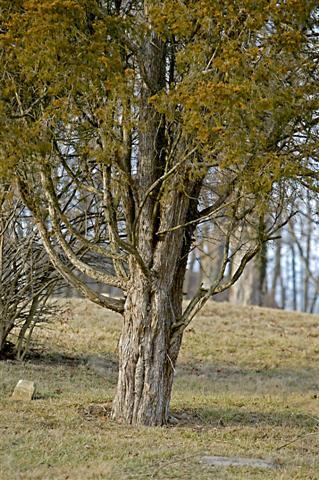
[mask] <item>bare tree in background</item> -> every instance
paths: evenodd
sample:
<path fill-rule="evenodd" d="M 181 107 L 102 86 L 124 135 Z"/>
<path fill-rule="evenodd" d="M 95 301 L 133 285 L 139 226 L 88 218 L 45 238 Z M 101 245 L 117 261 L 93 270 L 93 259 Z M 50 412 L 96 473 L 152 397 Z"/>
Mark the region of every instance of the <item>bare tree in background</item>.
<path fill-rule="evenodd" d="M 25 208 L 8 186 L 2 185 L 0 192 L 0 357 L 13 356 L 18 359 L 22 359 L 28 351 L 34 329 L 44 322 L 47 322 L 55 316 L 57 309 L 51 304 L 47 303 L 52 293 L 61 279 L 54 270 L 34 228 L 32 221 Z"/>
<path fill-rule="evenodd" d="M 296 310 L 312 313 L 316 311 L 319 294 L 318 246 L 318 202 L 317 195 L 306 190 L 300 189 L 299 194 L 295 201 L 295 208 L 298 213 L 288 224 L 282 232 L 282 237 L 280 241 L 280 253 L 275 254 L 275 269 L 278 273 L 279 291 L 282 293 L 278 295 L 278 288 L 273 287 L 274 296 L 277 291 L 277 298 L 282 309 L 286 307 Z"/>

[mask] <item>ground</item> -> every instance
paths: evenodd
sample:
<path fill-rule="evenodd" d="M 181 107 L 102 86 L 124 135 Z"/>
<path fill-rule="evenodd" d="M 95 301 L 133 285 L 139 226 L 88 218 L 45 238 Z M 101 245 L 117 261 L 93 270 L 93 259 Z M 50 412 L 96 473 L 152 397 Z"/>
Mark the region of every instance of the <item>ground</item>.
<path fill-rule="evenodd" d="M 36 337 L 37 351 L 24 363 L 0 361 L 0 480 L 45 480 L 79 479 L 103 480 L 141 479 L 296 480 L 319 480 L 319 317 L 254 307 L 241 308 L 212 302 L 195 320 L 186 333 L 176 373 L 171 412 L 179 422 L 166 428 L 135 428 L 118 425 L 108 419 L 108 414 L 116 383 L 116 348 L 121 325 L 121 318 L 83 300 L 75 299 L 69 302 L 69 312 L 58 319 L 55 326 L 41 330 Z M 244 468 L 217 469 L 199 464 L 203 455 L 237 456 L 276 460 L 280 466 L 275 470 Z M 10 395 L 19 378 L 34 380 L 38 388 L 37 398 L 29 403 L 10 401 Z"/>

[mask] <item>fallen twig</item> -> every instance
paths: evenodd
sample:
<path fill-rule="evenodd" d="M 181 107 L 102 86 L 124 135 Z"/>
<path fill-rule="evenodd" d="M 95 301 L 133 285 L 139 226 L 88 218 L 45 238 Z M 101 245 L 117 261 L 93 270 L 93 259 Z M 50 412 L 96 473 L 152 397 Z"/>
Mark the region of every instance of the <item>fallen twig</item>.
<path fill-rule="evenodd" d="M 317 435 L 319 435 L 319 431 L 317 432 L 310 432 L 305 434 L 301 434 L 296 437 L 292 440 L 276 448 L 277 452 L 278 451 L 294 443 L 300 439 L 303 438 L 310 436 Z"/>

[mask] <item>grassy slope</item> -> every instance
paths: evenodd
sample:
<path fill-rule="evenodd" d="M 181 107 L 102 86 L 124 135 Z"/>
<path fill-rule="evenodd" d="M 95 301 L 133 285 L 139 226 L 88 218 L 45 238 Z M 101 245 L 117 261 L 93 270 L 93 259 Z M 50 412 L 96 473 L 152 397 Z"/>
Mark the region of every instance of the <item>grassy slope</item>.
<path fill-rule="evenodd" d="M 38 358 L 34 357 L 25 363 L 0 362 L 0 480 L 39 479 L 111 479 L 228 479 L 275 479 L 319 479 L 319 380 L 318 370 L 319 350 L 319 317 L 251 307 L 237 308 L 212 302 L 194 322 L 186 334 L 176 376 L 172 405 L 173 412 L 180 421 L 177 426 L 157 429 L 130 428 L 109 422 L 107 413 L 116 383 L 116 346 L 122 320 L 82 300 L 73 300 L 70 304 L 71 317 L 68 324 L 60 322 L 56 331 L 42 331 L 38 338 L 43 354 Z M 275 471 L 233 468 L 218 470 L 200 465 L 199 457 L 204 455 L 241 456 L 277 459 L 283 466 Z M 18 378 L 34 379 L 38 385 L 39 398 L 29 403 L 12 402 L 9 398 Z M 110 362 L 106 378 L 85 366 L 85 359 L 92 354 L 105 356 Z"/>

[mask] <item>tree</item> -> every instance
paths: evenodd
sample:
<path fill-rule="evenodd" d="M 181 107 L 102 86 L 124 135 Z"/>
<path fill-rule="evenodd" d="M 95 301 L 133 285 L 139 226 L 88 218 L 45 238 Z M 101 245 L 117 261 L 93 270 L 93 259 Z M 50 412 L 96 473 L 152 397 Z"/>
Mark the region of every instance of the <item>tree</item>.
<path fill-rule="evenodd" d="M 0 189 L 0 280 L 1 284 L 0 295 L 0 358 L 9 356 L 13 356 L 18 359 L 23 359 L 28 351 L 33 331 L 39 325 L 52 319 L 58 312 L 58 308 L 53 304 L 47 302 L 51 294 L 61 282 L 61 278 L 54 270 L 41 244 L 27 211 L 8 184 L 4 184 Z"/>
<path fill-rule="evenodd" d="M 131 424 L 161 425 L 167 423 L 174 370 L 184 331 L 196 313 L 213 294 L 225 290 L 237 280 L 248 262 L 281 225 L 275 207 L 279 202 L 278 189 L 301 175 L 313 183 L 315 140 L 314 130 L 317 107 L 316 1 L 246 2 L 200 0 L 195 2 L 96 0 L 1 1 L 1 41 L 4 46 L 1 81 L 3 89 L 0 118 L 2 159 L 13 169 L 20 194 L 33 214 L 44 245 L 56 269 L 92 301 L 123 314 L 123 329 L 119 345 L 119 378 L 112 417 Z M 182 307 L 183 281 L 195 231 L 206 221 L 221 225 L 224 236 L 222 261 L 211 285 L 200 288 L 184 311 Z M 124 299 L 106 298 L 91 290 L 75 272 L 83 273 L 97 281 L 120 288 Z M 246 223 L 254 234 L 248 244 L 235 235 Z M 236 269 L 229 276 L 228 267 L 232 255 L 239 250 L 243 253 Z M 84 254 L 93 251 L 100 263 L 94 266 L 84 261 Z M 260 221 L 268 211 L 271 203 L 270 223 L 266 229 L 261 228 Z"/>
<path fill-rule="evenodd" d="M 318 270 L 317 266 L 318 262 L 317 250 L 316 246 L 318 242 L 318 202 L 317 193 L 311 192 L 301 187 L 298 192 L 298 196 L 294 199 L 295 209 L 298 213 L 289 222 L 282 232 L 280 242 L 277 243 L 275 251 L 270 261 L 273 267 L 272 271 L 273 275 L 271 292 L 274 299 L 277 297 L 277 301 L 279 306 L 312 313 L 317 310 L 316 306 L 319 292 Z M 278 294 L 280 290 L 280 297 Z"/>

